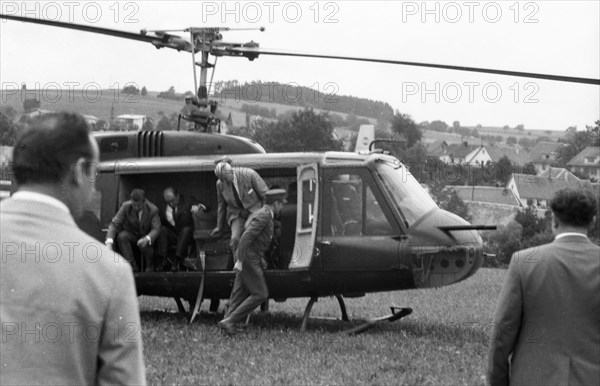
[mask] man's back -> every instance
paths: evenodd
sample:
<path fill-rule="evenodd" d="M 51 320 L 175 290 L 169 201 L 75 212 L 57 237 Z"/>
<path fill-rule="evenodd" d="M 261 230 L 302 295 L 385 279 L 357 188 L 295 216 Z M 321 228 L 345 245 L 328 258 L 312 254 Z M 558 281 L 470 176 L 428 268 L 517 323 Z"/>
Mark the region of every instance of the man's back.
<path fill-rule="evenodd" d="M 566 236 L 548 244 L 518 252 L 514 255 L 507 275 L 513 275 L 511 289 L 514 297 L 522 296 L 522 304 L 510 303 L 511 311 L 504 314 L 504 319 L 496 321 L 500 326 L 498 341 L 502 342 L 506 336 L 517 333 L 512 362 L 510 384 L 531 384 L 540 380 L 562 384 L 598 384 L 600 372 L 600 248 L 582 236 Z M 522 319 L 518 333 L 506 323 L 517 318 L 521 312 Z"/>
<path fill-rule="evenodd" d="M 0 309 L 2 323 L 1 368 L 0 384 L 144 384 L 140 320 L 131 268 L 122 258 L 78 229 L 70 216 L 57 208 L 35 201 L 8 199 L 0 204 L 0 223 L 2 247 Z"/>

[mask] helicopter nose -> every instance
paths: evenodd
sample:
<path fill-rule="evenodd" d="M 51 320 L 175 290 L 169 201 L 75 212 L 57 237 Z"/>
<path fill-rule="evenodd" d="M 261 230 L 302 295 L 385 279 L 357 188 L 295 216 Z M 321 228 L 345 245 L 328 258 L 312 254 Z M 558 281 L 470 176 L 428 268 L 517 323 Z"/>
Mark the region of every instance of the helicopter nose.
<path fill-rule="evenodd" d="M 462 281 L 471 276 L 480 268 L 483 262 L 483 241 L 477 231 L 468 229 L 448 232 L 443 230 L 444 227 L 452 227 L 470 225 L 467 221 L 453 214 L 438 208 L 420 220 L 410 229 L 407 259 L 406 264 L 412 268 L 416 288 L 438 287 Z"/>

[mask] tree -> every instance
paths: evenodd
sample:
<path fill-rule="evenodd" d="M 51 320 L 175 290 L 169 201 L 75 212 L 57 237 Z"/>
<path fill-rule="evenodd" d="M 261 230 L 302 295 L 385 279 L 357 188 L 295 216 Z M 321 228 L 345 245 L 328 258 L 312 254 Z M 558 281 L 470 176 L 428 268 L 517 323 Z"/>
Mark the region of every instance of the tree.
<path fill-rule="evenodd" d="M 600 120 L 596 120 L 598 121 L 595 121 L 595 126 L 586 126 L 587 131 L 589 139 L 590 139 L 590 146 L 600 146 Z"/>
<path fill-rule="evenodd" d="M 526 129 L 525 128 L 523 124 L 520 124 L 516 126 L 516 129 L 521 132 L 522 132 Z"/>
<path fill-rule="evenodd" d="M 124 93 L 130 95 L 138 95 L 139 93 L 139 89 L 133 84 L 129 84 L 123 87 L 122 93 Z"/>
<path fill-rule="evenodd" d="M 535 142 L 533 139 L 529 139 L 525 137 L 521 137 L 518 142 L 519 145 L 524 148 L 529 149 L 534 146 Z"/>
<path fill-rule="evenodd" d="M 152 120 L 148 118 L 149 119 L 146 119 L 142 126 L 141 130 L 144 131 L 152 131 L 154 130 L 154 126 Z"/>
<path fill-rule="evenodd" d="M 453 125 L 454 132 L 458 132 L 458 131 L 461 127 L 461 126 L 459 121 L 455 121 L 454 120 Z"/>
<path fill-rule="evenodd" d="M 471 219 L 468 208 L 464 201 L 462 200 L 454 190 L 445 190 L 439 198 L 439 204 L 440 208 L 457 215 L 465 220 L 470 221 Z"/>
<path fill-rule="evenodd" d="M 13 146 L 16 140 L 16 135 L 17 129 L 13 123 L 2 113 L 0 113 L 0 145 L 7 146 Z"/>
<path fill-rule="evenodd" d="M 516 145 L 517 141 L 517 138 L 513 136 L 510 136 L 506 138 L 506 144 L 512 146 Z"/>
<path fill-rule="evenodd" d="M 429 127 L 430 127 L 431 130 L 441 132 L 446 132 L 448 128 L 448 126 L 445 122 L 437 120 L 432 122 L 431 122 Z"/>
<path fill-rule="evenodd" d="M 156 126 L 156 130 L 161 131 L 167 131 L 172 129 L 171 126 L 171 124 L 168 118 L 164 115 L 160 118 L 160 119 Z"/>
<path fill-rule="evenodd" d="M 496 180 L 504 186 L 506 186 L 513 172 L 513 167 L 512 163 L 506 155 L 502 156 L 495 165 L 495 170 Z"/>
<path fill-rule="evenodd" d="M 398 134 L 402 135 L 407 142 L 407 147 L 412 147 L 415 143 L 420 141 L 422 137 L 422 133 L 418 127 L 408 114 L 400 114 L 397 110 L 391 121 L 391 127 L 392 131 Z"/>
<path fill-rule="evenodd" d="M 274 152 L 281 152 L 294 151 L 292 152 L 343 150 L 343 146 L 342 142 L 333 138 L 333 127 L 327 113 L 316 114 L 313 109 L 305 109 L 294 112 L 289 120 L 283 120 L 276 123 L 261 122 L 257 122 L 253 135 L 253 139 L 260 143 L 267 151 Z"/>
<path fill-rule="evenodd" d="M 141 90 L 141 94 L 142 96 L 146 96 L 147 94 L 147 89 L 144 85 Z"/>
<path fill-rule="evenodd" d="M 589 146 L 592 141 L 589 131 L 577 131 L 575 127 L 569 127 L 566 131 L 565 140 L 566 138 L 566 145 L 560 148 L 559 147 L 557 159 L 560 167 L 565 167 L 568 162 L 579 153 L 588 146 Z"/>
<path fill-rule="evenodd" d="M 550 222 L 548 217 L 540 218 L 537 215 L 537 210 L 532 206 L 527 206 L 526 208 L 516 213 L 514 220 L 520 224 L 521 224 L 523 230 L 522 233 L 521 241 L 527 240 L 534 236 L 535 234 L 545 232 L 549 228 Z"/>

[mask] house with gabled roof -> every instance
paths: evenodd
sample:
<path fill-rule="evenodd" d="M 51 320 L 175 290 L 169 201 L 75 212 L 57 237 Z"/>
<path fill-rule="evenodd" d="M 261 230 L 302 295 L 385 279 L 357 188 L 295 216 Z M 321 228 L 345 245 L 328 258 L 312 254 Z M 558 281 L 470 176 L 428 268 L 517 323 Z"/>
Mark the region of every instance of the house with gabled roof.
<path fill-rule="evenodd" d="M 529 156 L 535 167 L 538 172 L 539 173 L 553 167 L 556 167 L 558 163 L 558 151 L 564 144 L 556 142 L 545 141 L 541 141 L 533 147 L 529 153 Z"/>
<path fill-rule="evenodd" d="M 440 139 L 433 142 L 426 146 L 426 152 L 429 157 L 432 157 L 440 159 L 445 155 L 448 154 L 449 144 L 445 141 Z"/>
<path fill-rule="evenodd" d="M 481 145 L 465 158 L 465 163 L 475 166 L 483 166 L 492 163 L 497 163 L 501 158 L 505 156 L 514 164 L 523 167 L 532 161 L 531 160 L 527 152 L 518 148 L 489 146 Z"/>
<path fill-rule="evenodd" d="M 499 224 L 504 225 L 508 224 L 514 217 L 521 207 L 519 201 L 511 190 L 503 187 L 475 186 L 455 186 L 451 185 L 444 188 L 451 189 L 455 191 L 458 197 L 464 201 L 468 209 L 471 216 L 471 223 L 483 225 L 495 225 Z"/>
<path fill-rule="evenodd" d="M 465 186 L 449 185 L 444 188 L 454 190 L 461 199 L 466 202 L 468 201 L 489 203 L 520 206 L 520 202 L 514 194 L 512 190 L 504 187 L 478 186 Z"/>
<path fill-rule="evenodd" d="M 582 188 L 592 186 L 588 180 L 581 180 L 572 173 L 565 169 L 559 168 L 553 168 L 540 175 L 531 175 L 527 174 L 513 173 L 507 185 L 508 189 L 512 190 L 522 206 L 526 206 L 530 203 L 534 206 L 543 209 L 547 209 L 551 200 L 556 192 L 564 188 Z"/>
<path fill-rule="evenodd" d="M 460 144 L 452 144 L 448 146 L 447 152 L 438 158 L 445 163 L 450 163 L 461 164 L 465 163 L 467 156 L 473 152 L 479 146 L 475 145 L 469 145 L 465 142 Z"/>
<path fill-rule="evenodd" d="M 571 171 L 595 181 L 600 181 L 600 147 L 596 146 L 596 147 L 591 146 L 587 147 L 570 160 L 567 165 Z"/>

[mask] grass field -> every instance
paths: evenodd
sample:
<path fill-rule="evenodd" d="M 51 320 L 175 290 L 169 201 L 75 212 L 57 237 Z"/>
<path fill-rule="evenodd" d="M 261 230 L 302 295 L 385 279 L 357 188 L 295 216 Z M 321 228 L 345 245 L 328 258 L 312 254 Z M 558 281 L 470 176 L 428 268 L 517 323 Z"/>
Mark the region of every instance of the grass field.
<path fill-rule="evenodd" d="M 359 299 L 345 299 L 351 321 L 311 319 L 305 333 L 298 331 L 307 299 L 296 299 L 283 303 L 270 302 L 270 313 L 254 313 L 248 330 L 232 338 L 222 335 L 215 325 L 223 315 L 212 315 L 205 311 L 208 305 L 206 301 L 199 319 L 190 327 L 184 315 L 176 313 L 176 305 L 172 299 L 141 297 L 140 301 L 145 357 L 149 383 L 174 384 L 412 384 L 439 385 L 475 385 L 484 383 L 488 339 L 491 334 L 491 322 L 497 296 L 505 270 L 481 269 L 470 279 L 452 286 L 433 289 L 374 294 Z M 385 322 L 359 336 L 348 336 L 343 332 L 367 318 L 387 314 L 391 305 L 412 307 L 414 313 L 395 323 Z M 319 299 L 313 308 L 312 317 L 340 317 L 336 298 Z"/>

